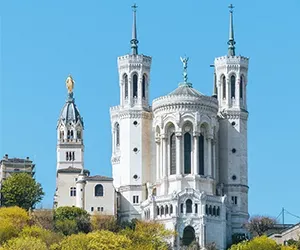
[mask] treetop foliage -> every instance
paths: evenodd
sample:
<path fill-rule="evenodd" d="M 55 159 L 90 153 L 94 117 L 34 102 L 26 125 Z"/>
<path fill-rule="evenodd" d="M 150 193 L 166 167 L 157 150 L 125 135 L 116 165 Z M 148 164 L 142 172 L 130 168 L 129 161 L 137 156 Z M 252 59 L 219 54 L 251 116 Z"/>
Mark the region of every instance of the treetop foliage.
<path fill-rule="evenodd" d="M 34 178 L 30 175 L 26 173 L 16 173 L 11 176 L 4 181 L 0 191 L 2 195 L 2 202 L 4 206 L 17 206 L 26 209 L 26 210 L 33 209 L 37 203 L 41 201 L 44 195 L 44 193 L 40 184 L 36 182 Z"/>

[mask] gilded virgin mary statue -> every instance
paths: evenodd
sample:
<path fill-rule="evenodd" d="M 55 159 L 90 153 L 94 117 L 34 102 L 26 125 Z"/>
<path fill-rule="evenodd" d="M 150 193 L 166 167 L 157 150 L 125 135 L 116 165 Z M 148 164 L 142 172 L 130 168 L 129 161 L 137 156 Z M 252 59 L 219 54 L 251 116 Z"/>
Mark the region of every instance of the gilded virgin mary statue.
<path fill-rule="evenodd" d="M 74 84 L 75 83 L 71 75 L 70 74 L 66 80 L 66 86 L 68 90 L 68 93 L 72 93 L 73 92 Z"/>

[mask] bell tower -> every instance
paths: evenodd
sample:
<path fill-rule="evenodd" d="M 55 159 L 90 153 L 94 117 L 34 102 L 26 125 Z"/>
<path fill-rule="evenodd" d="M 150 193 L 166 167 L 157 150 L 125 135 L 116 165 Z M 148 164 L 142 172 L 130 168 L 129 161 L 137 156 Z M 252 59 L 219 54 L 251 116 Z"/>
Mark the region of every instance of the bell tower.
<path fill-rule="evenodd" d="M 151 160 L 151 146 L 152 112 L 149 103 L 150 70 L 152 58 L 138 53 L 138 46 L 136 22 L 136 15 L 137 5 L 132 6 L 133 14 L 133 20 L 131 46 L 131 53 L 123 56 L 118 57 L 118 64 L 120 95 L 120 105 L 110 108 L 112 132 L 112 158 L 111 158 L 113 173 L 114 185 L 118 192 L 118 212 L 123 220 L 129 220 L 140 217 L 140 204 L 146 197 L 146 183 L 151 180 L 151 174 L 150 170 Z"/>
<path fill-rule="evenodd" d="M 247 103 L 247 96 L 248 66 L 249 58 L 240 55 L 236 55 L 233 20 L 233 6 L 230 5 L 229 41 L 228 42 L 228 52 L 226 56 L 216 58 L 214 62 L 215 72 L 215 84 L 214 89 L 217 96 L 219 107 L 219 123 L 220 127 L 219 132 L 219 152 L 220 158 L 219 162 L 220 172 L 220 182 L 223 187 L 223 191 L 228 197 L 230 204 L 231 202 L 232 233 L 245 233 L 242 225 L 247 221 L 249 216 L 248 211 L 248 167 L 247 144 L 247 122 L 248 118 Z"/>
<path fill-rule="evenodd" d="M 54 198 L 54 207 L 65 206 L 76 206 L 76 180 L 79 174 L 84 168 L 84 150 L 83 135 L 84 125 L 83 120 L 75 103 L 75 100 L 73 94 L 74 85 L 75 83 L 71 75 L 69 75 L 66 81 L 66 86 L 68 90 L 67 100 L 62 109 L 57 124 L 57 165 L 56 186 L 56 190 Z"/>

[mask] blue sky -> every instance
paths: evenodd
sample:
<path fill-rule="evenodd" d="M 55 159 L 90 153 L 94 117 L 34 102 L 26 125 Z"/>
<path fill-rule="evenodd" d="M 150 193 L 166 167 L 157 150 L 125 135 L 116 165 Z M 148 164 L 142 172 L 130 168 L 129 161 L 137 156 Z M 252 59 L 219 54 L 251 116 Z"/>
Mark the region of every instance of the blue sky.
<path fill-rule="evenodd" d="M 85 121 L 85 167 L 91 170 L 91 174 L 111 175 L 111 135 L 109 107 L 119 103 L 119 95 L 117 57 L 129 53 L 132 19 L 131 6 L 134 2 L 125 0 L 55 1 L 13 1 L 1 1 L 0 42 L 1 47 L 0 76 L 0 155 L 7 153 L 12 157 L 30 157 L 36 162 L 36 179 L 41 182 L 46 194 L 42 203 L 44 207 L 51 207 L 55 188 L 56 162 L 56 122 L 66 98 L 65 78 L 71 73 L 76 81 L 74 93 L 77 105 Z M 236 6 L 234 16 L 237 54 L 250 57 L 248 92 L 248 106 L 250 114 L 248 127 L 249 167 L 249 214 L 267 214 L 277 217 L 282 207 L 295 214 L 300 215 L 299 186 L 300 166 L 298 158 L 300 137 L 298 107 L 300 87 L 299 81 L 300 35 L 299 29 L 300 17 L 300 1 L 290 0 L 283 4 L 279 1 L 236 1 L 231 1 Z M 207 95 L 212 94 L 213 72 L 209 65 L 213 63 L 214 58 L 227 54 L 227 48 L 229 15 L 227 7 L 231 2 L 218 0 L 204 1 L 140 1 L 137 16 L 138 28 L 139 52 L 153 57 L 151 76 L 151 99 L 171 92 L 181 80 L 181 64 L 179 57 L 185 55 L 189 56 L 189 79 L 195 88 Z M 286 215 L 286 223 L 298 221 Z"/>

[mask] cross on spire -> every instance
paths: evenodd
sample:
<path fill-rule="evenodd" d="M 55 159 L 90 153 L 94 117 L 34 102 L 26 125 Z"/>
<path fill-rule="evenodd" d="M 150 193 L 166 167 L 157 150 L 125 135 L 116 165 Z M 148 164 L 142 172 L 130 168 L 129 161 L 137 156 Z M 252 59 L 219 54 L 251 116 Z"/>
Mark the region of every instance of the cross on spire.
<path fill-rule="evenodd" d="M 231 4 L 227 7 L 230 9 L 230 13 L 233 13 L 233 9 L 236 8 L 232 5 L 234 4 Z"/>
<path fill-rule="evenodd" d="M 136 12 L 136 10 L 138 7 L 135 2 L 134 5 L 131 6 L 133 11 Z"/>
<path fill-rule="evenodd" d="M 135 3 L 132 7 L 131 5 L 133 12 L 133 19 L 132 34 L 132 38 L 130 42 L 131 44 L 132 54 L 134 55 L 138 54 L 138 43 L 137 36 L 136 19 L 136 10 L 138 6 Z"/>

